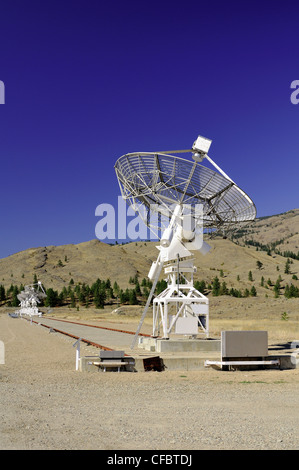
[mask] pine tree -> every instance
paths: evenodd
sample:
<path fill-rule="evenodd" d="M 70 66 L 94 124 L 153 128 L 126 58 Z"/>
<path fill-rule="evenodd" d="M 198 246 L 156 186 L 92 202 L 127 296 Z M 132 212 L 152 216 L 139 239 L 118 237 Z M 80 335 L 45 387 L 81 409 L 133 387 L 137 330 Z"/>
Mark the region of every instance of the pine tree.
<path fill-rule="evenodd" d="M 217 276 L 213 279 L 212 288 L 212 295 L 215 296 L 219 296 L 220 294 L 220 283 L 218 278 Z"/>
<path fill-rule="evenodd" d="M 2 302 L 6 300 L 6 298 L 5 289 L 3 285 L 0 285 L 0 301 Z"/>
<path fill-rule="evenodd" d="M 15 285 L 12 293 L 12 301 L 11 305 L 14 307 L 15 307 L 19 306 L 19 302 L 20 303 L 17 297 L 18 293 L 19 293 L 17 285 L 16 287 Z"/>
<path fill-rule="evenodd" d="M 86 297 L 85 293 L 81 291 L 79 295 L 79 300 L 82 305 L 86 303 Z"/>
<path fill-rule="evenodd" d="M 113 292 L 115 296 L 118 296 L 119 294 L 119 289 L 120 291 L 118 283 L 115 281 L 113 285 Z"/>
<path fill-rule="evenodd" d="M 58 292 L 53 290 L 54 289 L 51 288 L 47 289 L 46 294 L 47 296 L 45 300 L 45 306 L 50 307 L 54 307 L 58 305 Z"/>
<path fill-rule="evenodd" d="M 289 290 L 289 293 L 290 297 L 299 297 L 299 288 L 295 286 L 291 283 Z"/>
<path fill-rule="evenodd" d="M 194 284 L 195 289 L 202 293 L 205 291 L 206 287 L 205 281 L 203 280 L 201 281 L 195 281 Z"/>
<path fill-rule="evenodd" d="M 263 263 L 258 260 L 256 263 L 258 269 L 261 270 L 263 265 Z"/>
<path fill-rule="evenodd" d="M 104 307 L 106 296 L 105 290 L 101 288 L 98 288 L 94 296 L 94 303 L 96 308 L 104 308 Z"/>
<path fill-rule="evenodd" d="M 137 296 L 140 295 L 141 295 L 141 291 L 140 286 L 138 280 L 137 280 L 135 288 L 135 291 Z"/>
<path fill-rule="evenodd" d="M 275 298 L 278 298 L 279 297 L 280 289 L 280 285 L 276 283 L 274 286 L 273 291 L 274 289 L 274 294 Z"/>
<path fill-rule="evenodd" d="M 225 282 L 222 282 L 219 292 L 219 295 L 228 295 L 229 292 Z"/>
<path fill-rule="evenodd" d="M 252 286 L 250 291 L 250 295 L 253 297 L 256 297 L 257 293 L 256 288 L 253 286 Z"/>
<path fill-rule="evenodd" d="M 167 282 L 163 279 L 162 280 L 157 282 L 156 289 L 156 295 L 158 295 L 165 290 L 167 286 Z"/>
<path fill-rule="evenodd" d="M 249 297 L 250 293 L 248 289 L 246 288 L 244 291 L 244 297 Z"/>
<path fill-rule="evenodd" d="M 124 304 L 125 302 L 125 297 L 123 289 L 122 288 L 119 292 L 119 300 L 121 304 Z"/>
<path fill-rule="evenodd" d="M 73 292 L 74 291 L 71 291 L 70 296 L 70 301 L 71 299 L 70 306 L 71 308 L 75 308 L 76 306 L 75 296 Z"/>
<path fill-rule="evenodd" d="M 131 289 L 129 293 L 129 303 L 130 305 L 134 305 L 138 304 L 138 302 L 135 289 Z"/>

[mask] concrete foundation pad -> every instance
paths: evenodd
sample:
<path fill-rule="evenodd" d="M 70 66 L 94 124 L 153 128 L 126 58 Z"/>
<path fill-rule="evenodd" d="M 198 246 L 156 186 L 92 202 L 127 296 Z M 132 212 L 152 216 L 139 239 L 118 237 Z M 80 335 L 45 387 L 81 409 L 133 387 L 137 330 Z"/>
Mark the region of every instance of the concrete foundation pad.
<path fill-rule="evenodd" d="M 170 370 L 179 370 L 183 371 L 194 370 L 205 370 L 205 360 L 209 359 L 220 360 L 220 356 L 218 352 L 214 353 L 204 354 L 186 354 L 182 353 L 181 355 L 173 354 L 165 354 L 159 355 L 162 361 L 165 371 Z M 130 362 L 130 364 L 123 367 L 121 371 L 134 372 L 141 372 L 145 370 L 144 365 L 144 359 L 148 359 L 154 356 L 158 356 L 155 354 L 140 353 L 142 354 L 133 354 L 125 357 L 126 362 Z M 98 372 L 102 372 L 101 368 L 94 364 L 99 361 L 99 356 L 82 356 L 79 361 L 79 371 Z"/>
<path fill-rule="evenodd" d="M 137 347 L 149 351 L 163 353 L 171 352 L 175 353 L 186 352 L 213 351 L 221 351 L 221 340 L 209 339 L 166 339 L 147 337 L 141 337 Z"/>
<path fill-rule="evenodd" d="M 217 352 L 213 351 L 209 353 L 195 354 L 187 354 L 189 353 L 179 355 L 175 354 L 165 354 L 159 355 L 164 366 L 164 370 L 192 371 L 209 370 L 205 365 L 206 360 L 221 361 L 221 355 Z M 280 359 L 280 366 L 265 365 L 264 368 L 267 369 L 277 368 L 281 370 L 295 369 L 299 366 L 298 356 L 295 357 L 293 354 L 284 354 L 280 355 L 272 355 L 267 357 L 268 360 Z M 154 356 L 145 353 L 125 357 L 126 362 L 131 363 L 123 367 L 121 371 L 132 372 L 144 372 L 145 369 L 143 360 Z M 96 372 L 103 372 L 101 368 L 100 368 L 92 362 L 98 362 L 100 356 L 85 356 L 80 358 L 79 363 L 79 371 Z"/>

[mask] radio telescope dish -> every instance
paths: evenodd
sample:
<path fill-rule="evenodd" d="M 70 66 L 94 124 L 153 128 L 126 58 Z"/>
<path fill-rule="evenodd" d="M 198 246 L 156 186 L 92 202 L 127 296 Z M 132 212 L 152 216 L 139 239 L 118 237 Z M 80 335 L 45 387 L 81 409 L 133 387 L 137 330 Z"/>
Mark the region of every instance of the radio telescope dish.
<path fill-rule="evenodd" d="M 122 196 L 137 213 L 147 226 L 157 235 L 161 232 L 158 260 L 153 264 L 148 276 L 154 282 L 131 348 L 133 348 L 153 295 L 163 266 L 168 277 L 168 288 L 153 301 L 153 336 L 157 338 L 160 324 L 163 328 L 163 338 L 169 339 L 169 335 L 175 328 L 177 333 L 183 331 L 193 336 L 196 329 L 195 322 L 208 337 L 208 299 L 193 288 L 193 274 L 196 270 L 193 265 L 190 251 L 199 251 L 204 254 L 211 248 L 203 240 L 203 232 L 208 231 L 216 233 L 220 230 L 224 233 L 241 224 L 254 220 L 256 216 L 256 209 L 252 200 L 207 154 L 211 144 L 210 140 L 199 136 L 191 148 L 187 150 L 129 153 L 116 160 L 115 169 Z M 191 153 L 193 161 L 181 158 L 175 154 Z M 211 169 L 201 164 L 205 158 L 215 169 Z M 176 305 L 176 312 L 170 311 Z M 159 324 L 159 314 L 161 314 L 161 321 Z"/>
<path fill-rule="evenodd" d="M 256 215 L 256 209 L 254 204 L 244 191 L 239 188 L 228 176 L 212 170 L 194 161 L 184 159 L 163 153 L 140 153 L 127 154 L 119 158 L 115 165 L 115 169 L 123 197 L 136 211 L 147 226 L 155 233 L 160 229 L 158 217 L 149 217 L 149 211 L 171 216 L 176 205 L 191 206 L 191 214 L 195 209 L 196 205 L 202 204 L 203 218 L 203 225 L 205 229 L 211 229 L 211 231 L 228 230 L 235 225 L 253 220 Z"/>
<path fill-rule="evenodd" d="M 17 297 L 20 302 L 20 307 L 19 314 L 20 316 L 24 315 L 28 315 L 31 317 L 35 315 L 42 316 L 42 314 L 39 310 L 37 304 L 41 302 L 45 297 L 46 299 L 46 294 L 42 285 L 39 280 L 37 283 L 25 286 L 24 290 L 19 293 Z"/>

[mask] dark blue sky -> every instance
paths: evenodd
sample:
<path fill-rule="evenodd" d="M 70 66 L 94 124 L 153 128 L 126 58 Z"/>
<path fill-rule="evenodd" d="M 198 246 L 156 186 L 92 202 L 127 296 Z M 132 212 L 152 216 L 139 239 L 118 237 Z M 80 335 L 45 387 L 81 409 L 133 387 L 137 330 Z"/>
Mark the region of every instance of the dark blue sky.
<path fill-rule="evenodd" d="M 169 1 L 23 0 L 2 0 L 0 6 L 0 79 L 5 83 L 5 104 L 0 106 L 0 211 L 0 258 L 31 247 L 84 242 L 95 238 L 95 207 L 104 202 L 116 205 L 119 189 L 113 166 L 118 157 L 129 152 L 189 148 L 199 134 L 214 140 L 209 153 L 216 162 L 256 203 L 258 216 L 272 215 L 299 207 L 298 195 L 299 153 L 299 106 L 291 103 L 291 82 L 299 78 L 298 24 L 299 4 L 295 1 L 252 0 L 248 1 Z"/>

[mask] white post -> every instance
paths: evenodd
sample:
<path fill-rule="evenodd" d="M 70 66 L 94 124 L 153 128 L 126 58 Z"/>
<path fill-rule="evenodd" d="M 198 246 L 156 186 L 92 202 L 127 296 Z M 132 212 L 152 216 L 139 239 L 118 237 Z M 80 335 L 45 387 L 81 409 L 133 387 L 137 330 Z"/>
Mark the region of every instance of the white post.
<path fill-rule="evenodd" d="M 80 344 L 81 338 L 79 338 L 73 345 L 73 347 L 76 347 L 76 370 L 79 370 L 80 353 Z"/>
<path fill-rule="evenodd" d="M 166 302 L 164 302 L 162 307 L 162 303 L 160 303 L 160 307 L 162 320 L 163 330 L 163 337 L 164 339 L 168 339 L 168 331 L 167 333 L 168 325 L 168 313 L 167 306 Z"/>
<path fill-rule="evenodd" d="M 152 336 L 154 337 L 159 335 L 158 331 L 159 313 L 155 301 L 153 304 L 153 332 Z"/>

